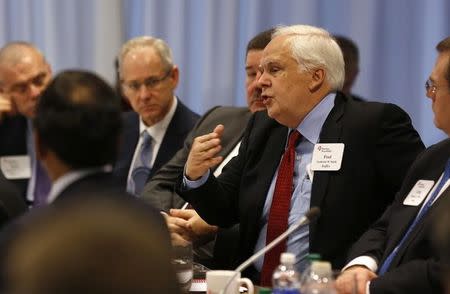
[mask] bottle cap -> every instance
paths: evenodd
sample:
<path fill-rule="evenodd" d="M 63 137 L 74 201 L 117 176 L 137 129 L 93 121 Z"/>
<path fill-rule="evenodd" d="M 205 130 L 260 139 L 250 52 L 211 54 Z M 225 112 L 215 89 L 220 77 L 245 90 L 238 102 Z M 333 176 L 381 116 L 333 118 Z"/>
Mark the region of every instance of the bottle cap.
<path fill-rule="evenodd" d="M 284 252 L 286 253 L 282 253 L 280 257 L 280 262 L 283 264 L 294 264 L 296 259 L 294 254 L 292 253 Z"/>
<path fill-rule="evenodd" d="M 262 294 L 271 294 L 272 292 L 272 290 L 268 288 L 259 288 L 259 292 L 257 293 Z"/>
<path fill-rule="evenodd" d="M 311 270 L 318 275 L 324 277 L 331 277 L 332 273 L 332 269 L 331 264 L 330 262 L 320 261 L 313 261 L 311 265 Z"/>
<path fill-rule="evenodd" d="M 317 253 L 311 253 L 307 255 L 307 260 L 310 262 L 314 261 L 318 261 L 321 260 L 321 255 Z"/>

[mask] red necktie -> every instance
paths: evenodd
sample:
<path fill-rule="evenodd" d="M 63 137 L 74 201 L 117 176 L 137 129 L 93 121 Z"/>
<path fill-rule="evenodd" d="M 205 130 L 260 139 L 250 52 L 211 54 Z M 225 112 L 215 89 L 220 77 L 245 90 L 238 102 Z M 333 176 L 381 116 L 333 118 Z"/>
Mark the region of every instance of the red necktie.
<path fill-rule="evenodd" d="M 288 145 L 282 158 L 278 173 L 272 202 L 269 214 L 268 224 L 267 228 L 266 245 L 268 244 L 276 238 L 286 230 L 288 226 L 288 219 L 292 192 L 295 157 L 295 147 L 301 135 L 297 130 L 293 130 L 289 136 Z M 281 253 L 286 250 L 286 240 L 281 242 L 271 250 L 265 254 L 261 275 L 261 286 L 271 286 L 272 273 L 278 264 Z"/>

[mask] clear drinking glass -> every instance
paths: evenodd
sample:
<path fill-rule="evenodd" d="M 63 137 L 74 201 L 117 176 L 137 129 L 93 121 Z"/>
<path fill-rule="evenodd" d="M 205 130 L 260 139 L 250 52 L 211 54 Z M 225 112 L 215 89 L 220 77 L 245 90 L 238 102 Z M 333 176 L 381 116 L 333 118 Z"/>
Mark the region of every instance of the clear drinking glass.
<path fill-rule="evenodd" d="M 178 280 L 180 287 L 184 293 L 188 293 L 191 286 L 192 281 L 193 277 L 193 256 L 192 243 L 184 246 L 178 245 L 172 247 L 172 263 L 176 272 Z"/>

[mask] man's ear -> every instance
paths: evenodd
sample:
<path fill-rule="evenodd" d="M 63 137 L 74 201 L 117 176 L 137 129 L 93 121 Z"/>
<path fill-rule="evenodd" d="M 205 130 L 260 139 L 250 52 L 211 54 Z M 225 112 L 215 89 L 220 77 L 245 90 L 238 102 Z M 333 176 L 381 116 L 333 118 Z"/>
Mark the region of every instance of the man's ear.
<path fill-rule="evenodd" d="M 315 69 L 312 75 L 312 77 L 311 81 L 309 85 L 309 90 L 312 92 L 314 92 L 321 88 L 321 87 L 325 81 L 326 75 L 326 73 L 324 69 L 318 68 L 320 69 Z"/>
<path fill-rule="evenodd" d="M 179 71 L 178 67 L 174 65 L 172 71 L 170 75 L 170 77 L 172 81 L 172 87 L 175 89 L 177 87 L 179 80 Z"/>

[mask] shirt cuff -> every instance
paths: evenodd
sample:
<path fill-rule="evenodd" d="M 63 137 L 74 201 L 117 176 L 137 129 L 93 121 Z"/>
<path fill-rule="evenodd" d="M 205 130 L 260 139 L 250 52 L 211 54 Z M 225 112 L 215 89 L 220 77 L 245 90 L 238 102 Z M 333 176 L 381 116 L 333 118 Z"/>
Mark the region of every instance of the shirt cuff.
<path fill-rule="evenodd" d="M 373 272 L 376 272 L 378 268 L 377 262 L 373 257 L 364 255 L 365 256 L 360 256 L 352 260 L 346 265 L 343 267 L 342 271 L 343 271 L 352 266 L 359 265 L 367 267 L 367 268 Z"/>
<path fill-rule="evenodd" d="M 188 190 L 197 188 L 205 184 L 210 174 L 210 170 L 208 170 L 202 177 L 197 180 L 193 181 L 192 181 L 187 178 L 185 173 L 183 173 L 183 183 L 184 187 Z"/>

